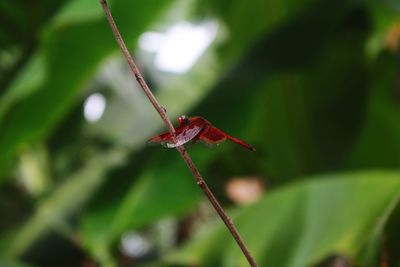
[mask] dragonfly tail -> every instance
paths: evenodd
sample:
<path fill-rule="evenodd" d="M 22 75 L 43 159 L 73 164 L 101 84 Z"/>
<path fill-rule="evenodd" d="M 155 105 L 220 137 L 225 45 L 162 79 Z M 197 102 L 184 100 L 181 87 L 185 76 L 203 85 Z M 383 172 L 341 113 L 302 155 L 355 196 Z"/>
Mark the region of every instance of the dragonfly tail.
<path fill-rule="evenodd" d="M 255 148 L 245 142 L 241 140 L 236 138 L 229 135 L 227 135 L 227 139 L 228 139 L 233 142 L 240 145 L 245 148 L 253 152 L 257 151 L 256 150 Z"/>

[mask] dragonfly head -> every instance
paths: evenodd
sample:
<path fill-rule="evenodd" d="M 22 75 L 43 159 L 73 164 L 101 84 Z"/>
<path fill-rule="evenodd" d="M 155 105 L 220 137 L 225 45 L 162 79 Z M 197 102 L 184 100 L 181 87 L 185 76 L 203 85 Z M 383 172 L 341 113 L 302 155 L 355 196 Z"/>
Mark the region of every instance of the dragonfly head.
<path fill-rule="evenodd" d="M 178 123 L 180 126 L 183 125 L 188 124 L 190 122 L 187 116 L 186 115 L 182 115 L 178 117 Z"/>

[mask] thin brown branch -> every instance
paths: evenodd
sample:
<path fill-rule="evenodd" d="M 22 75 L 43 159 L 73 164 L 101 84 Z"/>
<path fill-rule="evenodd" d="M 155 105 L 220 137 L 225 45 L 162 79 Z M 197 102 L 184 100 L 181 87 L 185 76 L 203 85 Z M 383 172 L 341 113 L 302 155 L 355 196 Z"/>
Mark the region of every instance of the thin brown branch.
<path fill-rule="evenodd" d="M 250 253 L 239 234 L 232 220 L 225 212 L 204 180 L 188 154 L 184 146 L 178 146 L 177 149 L 188 167 L 192 173 L 197 183 L 204 193 L 209 201 L 225 224 L 236 241 L 249 263 L 253 267 L 259 267 Z M 161 117 L 167 127 L 169 132 L 174 135 L 175 131 L 173 126 L 166 113 L 165 109 L 160 105 L 151 91 L 129 52 L 122 38 L 116 25 L 106 1 L 104 0 L 99 0 L 103 8 L 116 40 L 121 49 L 123 54 L 126 59 L 131 70 L 137 81 Z"/>

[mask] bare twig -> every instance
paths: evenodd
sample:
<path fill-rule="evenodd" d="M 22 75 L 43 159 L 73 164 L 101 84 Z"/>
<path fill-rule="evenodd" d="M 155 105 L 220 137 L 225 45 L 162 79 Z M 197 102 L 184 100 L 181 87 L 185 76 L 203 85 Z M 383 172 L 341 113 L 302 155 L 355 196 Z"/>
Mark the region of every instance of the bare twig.
<path fill-rule="evenodd" d="M 186 150 L 183 146 L 178 146 L 177 149 L 193 175 L 197 183 L 204 193 L 214 208 L 229 230 L 245 256 L 252 267 L 259 267 L 250 253 L 239 234 L 231 218 L 226 214 L 200 174 Z M 166 113 L 165 109 L 160 105 L 151 91 L 129 52 L 121 36 L 109 9 L 106 0 L 99 0 L 103 8 L 116 40 L 121 49 L 123 54 L 126 59 L 133 74 L 150 101 L 161 117 L 171 134 L 175 135 L 175 131 L 173 126 Z"/>

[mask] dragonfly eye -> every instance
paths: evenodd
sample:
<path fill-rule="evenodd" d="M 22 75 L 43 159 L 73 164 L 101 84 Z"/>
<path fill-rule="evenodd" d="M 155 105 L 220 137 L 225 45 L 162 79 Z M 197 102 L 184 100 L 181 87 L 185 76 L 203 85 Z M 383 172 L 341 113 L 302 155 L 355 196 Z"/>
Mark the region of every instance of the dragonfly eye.
<path fill-rule="evenodd" d="M 188 121 L 187 117 L 185 116 L 187 115 L 181 115 L 183 116 L 179 116 L 178 119 L 178 124 L 181 125 L 186 124 Z"/>

